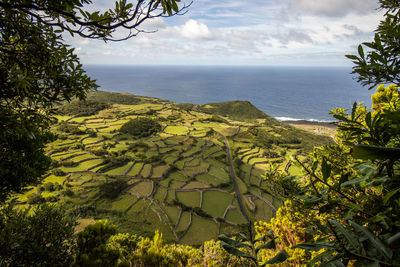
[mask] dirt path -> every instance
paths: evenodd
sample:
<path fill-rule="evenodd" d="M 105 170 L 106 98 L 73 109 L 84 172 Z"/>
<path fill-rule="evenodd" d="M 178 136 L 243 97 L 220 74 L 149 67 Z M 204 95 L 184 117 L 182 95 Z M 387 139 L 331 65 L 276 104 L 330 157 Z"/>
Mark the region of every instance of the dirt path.
<path fill-rule="evenodd" d="M 235 173 L 233 167 L 230 151 L 229 145 L 227 140 L 225 136 L 218 132 L 224 139 L 225 144 L 227 149 L 227 153 L 230 170 L 230 174 L 234 185 L 234 187 L 238 201 L 239 207 L 241 211 L 241 212 L 247 221 L 251 221 L 250 220 L 247 214 L 242 201 L 242 196 L 239 190 L 239 188 L 237 182 Z"/>

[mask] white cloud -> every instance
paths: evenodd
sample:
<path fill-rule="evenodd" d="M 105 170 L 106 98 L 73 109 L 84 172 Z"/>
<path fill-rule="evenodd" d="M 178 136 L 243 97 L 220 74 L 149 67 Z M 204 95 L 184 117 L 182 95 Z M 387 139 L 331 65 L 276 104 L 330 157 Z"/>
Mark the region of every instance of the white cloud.
<path fill-rule="evenodd" d="M 376 0 L 294 0 L 289 6 L 291 11 L 296 13 L 300 13 L 311 14 L 319 16 L 338 17 L 342 17 L 350 13 L 361 14 L 365 14 L 373 12 L 378 6 Z"/>
<path fill-rule="evenodd" d="M 175 25 L 174 30 L 182 36 L 188 39 L 195 40 L 211 40 L 214 36 L 207 26 L 207 25 L 204 24 L 192 19 L 189 19 L 184 25 L 180 26 L 176 26 Z"/>

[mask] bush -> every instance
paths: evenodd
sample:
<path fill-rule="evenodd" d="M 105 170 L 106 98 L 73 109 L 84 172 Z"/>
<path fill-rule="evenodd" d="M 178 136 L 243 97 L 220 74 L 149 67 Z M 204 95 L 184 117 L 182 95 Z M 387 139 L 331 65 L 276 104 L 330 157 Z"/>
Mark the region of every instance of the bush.
<path fill-rule="evenodd" d="M 44 202 L 44 199 L 40 193 L 32 193 L 27 196 L 27 203 L 30 204 L 38 204 Z"/>
<path fill-rule="evenodd" d="M 0 266 L 71 266 L 73 259 L 75 250 L 74 239 L 74 227 L 76 223 L 74 219 L 66 216 L 64 210 L 54 205 L 42 204 L 31 210 L 22 210 L 14 209 L 13 202 L 0 210 Z"/>
<path fill-rule="evenodd" d="M 157 121 L 147 118 L 138 118 L 134 120 L 131 120 L 123 125 L 120 129 L 119 131 L 123 133 L 127 133 L 139 138 L 144 137 L 146 137 L 158 132 L 161 131 L 161 126 Z"/>
<path fill-rule="evenodd" d="M 106 246 L 109 239 L 112 235 L 116 234 L 116 230 L 114 225 L 109 224 L 108 221 L 97 221 L 96 223 L 88 226 L 81 232 L 78 235 L 77 241 L 78 245 L 79 253 L 76 259 L 75 266 L 116 266 L 117 262 L 119 258 L 120 254 L 118 250 Z"/>
<path fill-rule="evenodd" d="M 74 116 L 88 116 L 97 114 L 100 110 L 106 109 L 110 107 L 111 105 L 92 100 L 88 100 L 86 101 L 73 101 L 64 105 L 60 106 L 58 109 L 61 114 L 69 115 Z"/>
<path fill-rule="evenodd" d="M 120 194 L 127 186 L 127 182 L 122 180 L 118 180 L 114 181 L 105 183 L 100 186 L 100 191 L 104 197 L 108 198 L 109 199 L 113 199 L 120 195 Z"/>

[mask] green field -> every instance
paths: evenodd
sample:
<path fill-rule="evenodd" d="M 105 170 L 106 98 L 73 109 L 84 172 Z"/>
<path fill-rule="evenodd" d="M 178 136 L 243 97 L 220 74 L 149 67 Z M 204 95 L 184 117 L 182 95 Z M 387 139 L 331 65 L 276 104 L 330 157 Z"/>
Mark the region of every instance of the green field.
<path fill-rule="evenodd" d="M 50 143 L 46 149 L 54 162 L 54 166 L 38 185 L 26 189 L 23 193 L 16 195 L 19 207 L 28 207 L 29 196 L 38 192 L 49 201 L 62 203 L 84 221 L 95 216 L 96 219 L 109 219 L 120 230 L 147 235 L 159 228 L 168 240 L 195 245 L 216 237 L 227 229 L 231 232 L 247 222 L 241 213 L 236 199 L 228 164 L 225 143 L 220 133 L 227 137 L 233 161 L 239 188 L 251 218 L 269 220 L 273 213 L 269 203 L 278 206 L 282 205 L 282 200 L 277 198 L 270 189 L 268 183 L 262 181 L 266 166 L 270 166 L 263 162 L 280 162 L 279 168 L 295 175 L 300 173 L 299 168 L 292 165 L 287 167 L 286 153 L 299 155 L 302 160 L 304 152 L 299 144 L 285 143 L 285 139 L 279 140 L 282 146 L 273 144 L 270 148 L 263 147 L 263 140 L 257 140 L 251 127 L 266 131 L 276 138 L 282 138 L 283 125 L 246 103 L 232 102 L 233 106 L 249 108 L 238 112 L 234 110 L 226 103 L 217 103 L 201 106 L 195 105 L 190 112 L 181 110 L 174 104 L 160 104 L 161 100 L 142 97 L 137 97 L 135 104 L 115 104 L 93 116 L 75 118 L 67 122 L 69 126 L 78 128 L 81 132 L 77 134 L 69 134 L 62 131 L 57 123 L 52 129 L 63 138 Z M 117 131 L 123 124 L 138 117 L 148 117 L 158 121 L 162 127 L 159 132 L 146 137 L 137 137 Z M 57 116 L 60 121 L 69 120 L 70 116 Z M 49 187 L 51 182 L 56 189 L 47 191 L 42 188 Z M 90 93 L 90 98 L 95 101 L 97 93 Z M 311 137 L 303 136 L 308 143 Z M 297 136 L 303 133 L 295 132 Z"/>

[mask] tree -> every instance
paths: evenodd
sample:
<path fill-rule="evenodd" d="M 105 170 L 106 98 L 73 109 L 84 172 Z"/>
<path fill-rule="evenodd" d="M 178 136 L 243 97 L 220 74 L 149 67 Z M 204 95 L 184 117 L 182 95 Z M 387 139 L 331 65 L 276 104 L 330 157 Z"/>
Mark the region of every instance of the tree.
<path fill-rule="evenodd" d="M 376 31 L 374 39 L 372 42 L 366 42 L 358 46 L 358 56 L 354 55 L 347 55 L 348 58 L 352 59 L 355 65 L 352 72 L 358 76 L 358 82 L 365 86 L 365 85 L 370 86 L 370 89 L 373 88 L 382 83 L 391 83 L 400 84 L 400 60 L 399 56 L 400 46 L 400 3 L 396 0 L 380 0 L 380 7 L 385 10 L 385 19 L 381 21 Z M 367 53 L 364 52 L 364 46 L 368 49 Z"/>
<path fill-rule="evenodd" d="M 74 227 L 76 223 L 73 218 L 65 216 L 63 209 L 49 204 L 42 204 L 31 210 L 22 210 L 14 209 L 13 204 L 3 207 L 0 211 L 0 266 L 70 266 L 74 259 L 74 252 L 75 248 L 74 239 Z"/>
<path fill-rule="evenodd" d="M 372 96 L 372 110 L 356 102 L 349 113 L 342 107 L 331 112 L 338 122 L 337 144 L 315 148 L 309 159 L 309 165 L 294 157 L 291 161 L 303 169 L 303 174 L 298 176 L 290 176 L 280 173 L 267 173 L 268 177 L 281 185 L 281 191 L 289 200 L 278 210 L 276 218 L 269 223 L 259 223 L 256 227 L 257 237 L 275 233 L 277 246 L 273 253 L 269 252 L 257 259 L 263 261 L 273 255 L 278 256 L 283 248 L 288 252 L 286 265 L 299 264 L 314 266 L 400 266 L 400 180 L 400 88 L 394 84 L 386 86 L 381 84 Z M 380 24 L 373 42 L 363 44 L 372 49 L 366 56 L 361 45 L 359 47 L 359 56 L 349 55 L 356 65 L 353 72 L 358 75 L 358 80 L 364 85 L 374 86 L 381 83 L 399 83 L 400 49 L 400 2 L 396 0 L 381 0 L 380 7 L 386 10 L 385 18 Z M 230 244 L 225 244 L 229 252 L 246 257 L 240 251 L 234 250 Z M 259 246 L 271 248 L 270 241 Z M 227 240 L 232 244 L 243 246 L 234 240 Z M 298 253 L 298 249 L 306 250 L 306 253 Z M 248 245 L 253 242 L 244 242 Z"/>
<path fill-rule="evenodd" d="M 117 1 L 115 7 L 102 13 L 98 11 L 90 12 L 84 9 L 93 2 L 89 0 L 51 0 L 47 1 L 37 0 L 0 0 L 0 126 L 1 130 L 0 135 L 0 202 L 4 200 L 10 191 L 18 191 L 26 185 L 35 181 L 49 168 L 50 164 L 49 158 L 45 156 L 44 149 L 45 143 L 55 139 L 48 129 L 51 123 L 50 115 L 55 111 L 54 106 L 64 101 L 70 101 L 74 98 L 81 100 L 85 99 L 86 93 L 90 90 L 97 88 L 95 82 L 86 75 L 73 49 L 64 43 L 61 35 L 64 31 L 72 35 L 77 34 L 86 38 L 100 39 L 105 41 L 128 39 L 144 31 L 141 27 L 144 21 L 157 17 L 170 16 L 181 14 L 189 5 L 178 6 L 179 0 L 137 0 L 128 4 L 126 0 Z M 122 38 L 116 39 L 113 35 L 117 29 L 122 29 L 125 34 Z"/>

